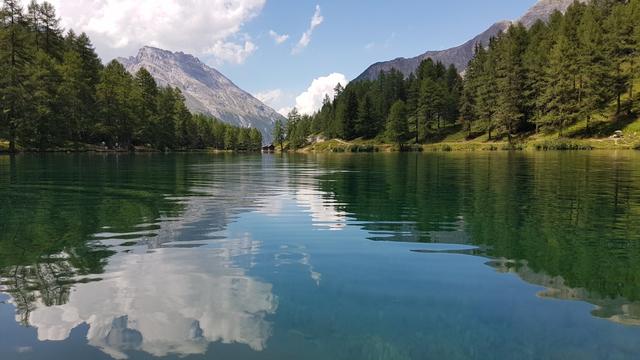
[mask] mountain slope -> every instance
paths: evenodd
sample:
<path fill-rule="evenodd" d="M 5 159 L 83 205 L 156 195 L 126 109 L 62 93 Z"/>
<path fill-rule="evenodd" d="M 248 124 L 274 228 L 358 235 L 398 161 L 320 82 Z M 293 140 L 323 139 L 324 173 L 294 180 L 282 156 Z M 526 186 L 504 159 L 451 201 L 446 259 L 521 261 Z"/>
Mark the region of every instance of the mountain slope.
<path fill-rule="evenodd" d="M 394 68 L 398 70 L 407 76 L 414 72 L 422 61 L 430 58 L 435 61 L 439 61 L 448 66 L 453 63 L 459 71 L 464 71 L 470 61 L 473 57 L 476 44 L 480 43 L 486 46 L 491 38 L 496 36 L 510 27 L 514 23 L 510 21 L 502 21 L 494 24 L 482 33 L 462 45 L 449 49 L 437 51 L 430 51 L 412 58 L 398 58 L 390 61 L 380 62 L 372 65 L 354 80 L 376 80 L 381 72 L 387 72 Z M 532 25 L 538 20 L 546 21 L 553 12 L 557 10 L 564 12 L 574 0 L 539 0 L 517 21 L 528 27 Z"/>
<path fill-rule="evenodd" d="M 261 131 L 265 142 L 270 142 L 272 137 L 271 133 L 275 120 L 284 119 L 280 114 L 237 86 L 218 71 L 206 65 L 193 56 L 179 52 L 175 53 L 151 47 L 143 47 L 135 57 L 117 59 L 131 73 L 135 73 L 142 67 L 149 71 L 160 86 L 171 86 L 180 89 L 185 97 L 187 105 L 192 112 L 211 115 L 227 123 L 245 127 L 254 127 Z"/>

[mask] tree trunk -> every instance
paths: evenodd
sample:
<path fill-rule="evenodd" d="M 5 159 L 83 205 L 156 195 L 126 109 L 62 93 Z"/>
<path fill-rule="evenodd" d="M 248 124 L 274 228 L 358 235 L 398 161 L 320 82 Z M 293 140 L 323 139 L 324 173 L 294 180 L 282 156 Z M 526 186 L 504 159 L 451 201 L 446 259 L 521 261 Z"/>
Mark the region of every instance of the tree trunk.
<path fill-rule="evenodd" d="M 617 102 L 616 115 L 619 115 L 621 110 L 621 92 L 620 90 L 616 90 L 617 96 Z M 618 81 L 621 73 L 620 64 L 619 63 L 617 69 Z"/>
<path fill-rule="evenodd" d="M 16 152 L 16 128 L 14 123 L 11 123 L 10 126 L 10 132 L 9 136 L 10 138 L 9 147 L 9 151 L 11 154 L 15 154 Z"/>
<path fill-rule="evenodd" d="M 620 114 L 621 110 L 621 94 L 619 91 L 617 94 L 617 102 L 616 115 Z"/>
<path fill-rule="evenodd" d="M 586 135 L 589 135 L 590 129 L 590 121 L 591 115 L 588 115 L 586 121 Z"/>

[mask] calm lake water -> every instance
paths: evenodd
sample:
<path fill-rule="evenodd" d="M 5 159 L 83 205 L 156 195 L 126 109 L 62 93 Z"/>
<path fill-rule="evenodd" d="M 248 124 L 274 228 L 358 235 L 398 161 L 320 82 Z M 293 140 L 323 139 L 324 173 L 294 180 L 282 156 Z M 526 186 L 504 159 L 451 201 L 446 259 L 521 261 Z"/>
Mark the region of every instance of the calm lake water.
<path fill-rule="evenodd" d="M 191 155 L 30 155 L 0 158 L 0 359 L 377 359 L 640 359 L 640 154 L 631 152 L 529 153 L 484 153 L 275 156 Z"/>

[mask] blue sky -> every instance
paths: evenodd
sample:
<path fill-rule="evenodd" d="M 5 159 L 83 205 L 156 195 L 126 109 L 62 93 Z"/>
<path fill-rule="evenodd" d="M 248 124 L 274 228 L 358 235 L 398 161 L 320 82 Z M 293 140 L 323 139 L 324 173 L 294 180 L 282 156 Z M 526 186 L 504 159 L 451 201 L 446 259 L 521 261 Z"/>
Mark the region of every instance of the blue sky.
<path fill-rule="evenodd" d="M 50 0 L 56 7 L 65 27 L 87 32 L 93 40 L 100 55 L 106 62 L 117 56 L 132 56 L 142 45 L 151 45 L 174 51 L 182 51 L 196 55 L 226 75 L 239 86 L 262 99 L 277 110 L 301 103 L 295 99 L 307 91 L 302 105 L 321 95 L 319 89 L 328 87 L 327 82 L 355 78 L 371 63 L 395 58 L 415 56 L 428 50 L 444 49 L 461 44 L 484 30 L 496 21 L 518 19 L 536 0 L 395 0 L 190 0 Z M 309 30 L 315 12 L 316 25 L 308 38 L 308 45 L 296 53 L 291 53 L 303 34 Z M 285 42 L 278 44 L 269 33 L 273 31 L 280 35 L 289 35 Z M 310 87 L 315 78 L 314 92 Z"/>
<path fill-rule="evenodd" d="M 463 43 L 484 30 L 498 20 L 518 18 L 533 4 L 535 0 L 503 0 L 395 1 L 373 0 L 365 1 L 343 0 L 311 1 L 307 0 L 291 1 L 272 1 L 267 2 L 260 15 L 246 25 L 245 30 L 254 37 L 258 50 L 241 65 L 226 64 L 218 68 L 241 87 L 254 94 L 276 89 L 282 90 L 283 98 L 271 105 L 277 108 L 294 103 L 294 98 L 307 89 L 313 79 L 336 72 L 344 74 L 349 81 L 359 75 L 366 67 L 375 62 L 402 56 L 406 57 L 415 56 L 427 50 L 444 49 Z M 316 5 L 320 6 L 324 22 L 314 30 L 310 45 L 298 54 L 293 56 L 290 51 L 308 26 Z M 291 36 L 285 43 L 278 45 L 267 35 L 270 30 Z"/>

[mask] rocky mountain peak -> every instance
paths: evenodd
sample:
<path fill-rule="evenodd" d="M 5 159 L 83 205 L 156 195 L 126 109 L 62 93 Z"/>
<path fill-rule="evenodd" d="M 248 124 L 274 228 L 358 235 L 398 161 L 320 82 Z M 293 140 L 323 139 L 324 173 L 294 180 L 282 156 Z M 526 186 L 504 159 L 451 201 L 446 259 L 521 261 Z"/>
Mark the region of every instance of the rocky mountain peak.
<path fill-rule="evenodd" d="M 408 76 L 415 71 L 423 60 L 429 58 L 441 62 L 446 66 L 453 64 L 459 71 L 463 72 L 474 55 L 475 46 L 479 43 L 484 45 L 488 44 L 491 37 L 495 37 L 501 32 L 505 31 L 515 22 L 507 20 L 503 20 L 495 23 L 486 30 L 474 38 L 459 46 L 444 50 L 430 51 L 412 58 L 397 58 L 393 60 L 375 63 L 363 72 L 356 80 L 372 80 L 377 79 L 381 71 L 386 72 L 395 69 Z M 563 12 L 572 4 L 574 0 L 539 0 L 520 18 L 516 22 L 521 22 L 524 26 L 529 27 L 539 20 L 546 21 L 555 10 Z M 586 2 L 589 0 L 578 0 L 582 2 Z"/>
<path fill-rule="evenodd" d="M 134 73 L 144 66 L 161 86 L 171 86 L 180 89 L 185 97 L 187 105 L 192 112 L 210 115 L 230 124 L 246 127 L 254 127 L 261 131 L 265 142 L 270 142 L 272 137 L 271 131 L 276 120 L 283 119 L 281 115 L 248 93 L 241 89 L 217 70 L 205 64 L 195 56 L 181 52 L 173 52 L 145 45 L 134 57 L 116 59 L 130 72 Z"/>
<path fill-rule="evenodd" d="M 526 27 L 530 27 L 538 20 L 546 21 L 553 12 L 558 11 L 563 12 L 576 0 L 538 0 L 520 19 L 516 20 Z M 581 2 L 585 2 L 588 0 L 578 0 Z"/>

